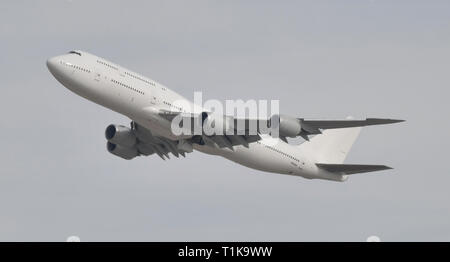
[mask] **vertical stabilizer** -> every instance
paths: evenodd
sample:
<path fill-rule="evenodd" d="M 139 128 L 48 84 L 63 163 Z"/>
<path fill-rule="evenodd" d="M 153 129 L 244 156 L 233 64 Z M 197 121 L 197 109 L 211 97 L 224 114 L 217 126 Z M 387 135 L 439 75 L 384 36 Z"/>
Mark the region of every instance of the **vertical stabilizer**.
<path fill-rule="evenodd" d="M 350 128 L 330 129 L 326 130 L 321 134 L 319 134 L 310 139 L 310 141 L 306 141 L 300 145 L 299 145 L 301 152 L 317 163 L 330 163 L 339 164 L 343 163 L 353 144 L 360 133 L 361 127 L 353 127 L 355 128 Z"/>

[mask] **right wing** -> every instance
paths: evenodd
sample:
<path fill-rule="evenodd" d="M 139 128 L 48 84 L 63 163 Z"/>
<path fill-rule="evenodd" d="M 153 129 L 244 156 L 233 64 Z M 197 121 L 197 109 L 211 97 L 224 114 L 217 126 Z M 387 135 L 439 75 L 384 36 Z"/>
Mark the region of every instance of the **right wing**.
<path fill-rule="evenodd" d="M 330 129 L 341 128 L 358 127 L 374 125 L 390 124 L 405 121 L 403 120 L 390 119 L 372 118 L 368 118 L 364 120 L 355 120 L 351 119 L 339 120 L 307 120 L 300 118 L 299 120 L 302 125 L 306 127 L 311 127 L 314 129 Z"/>
<path fill-rule="evenodd" d="M 280 137 L 292 137 L 300 136 L 309 142 L 309 135 L 314 135 L 321 134 L 323 130 L 330 129 L 335 129 L 367 126 L 374 125 L 392 124 L 393 123 L 403 122 L 405 120 L 389 119 L 373 118 L 369 118 L 362 120 L 347 119 L 333 120 L 319 120 L 299 118 L 294 118 L 289 116 L 281 115 L 278 122 L 279 126 L 280 133 Z"/>
<path fill-rule="evenodd" d="M 198 114 L 187 114 L 179 112 L 174 112 L 166 110 L 160 110 L 158 115 L 171 122 L 175 117 L 180 116 L 184 120 L 189 121 L 191 128 L 199 123 L 206 121 L 226 123 L 228 129 L 234 131 L 233 135 L 224 134 L 208 136 L 202 135 L 201 137 L 203 142 L 207 143 L 208 141 L 212 142 L 220 147 L 227 147 L 232 148 L 233 145 L 245 145 L 250 142 L 254 142 L 260 139 L 259 134 L 270 134 L 274 136 L 274 132 L 278 132 L 278 137 L 287 143 L 286 137 L 294 138 L 300 136 L 309 141 L 309 135 L 321 134 L 322 130 L 329 129 L 347 128 L 397 123 L 405 120 L 373 118 L 369 118 L 362 120 L 345 119 L 335 120 L 320 120 L 297 118 L 285 115 L 275 115 L 269 119 L 248 119 L 236 118 L 229 116 L 215 116 L 207 112 L 203 112 Z M 190 132 L 194 133 L 193 128 Z"/>

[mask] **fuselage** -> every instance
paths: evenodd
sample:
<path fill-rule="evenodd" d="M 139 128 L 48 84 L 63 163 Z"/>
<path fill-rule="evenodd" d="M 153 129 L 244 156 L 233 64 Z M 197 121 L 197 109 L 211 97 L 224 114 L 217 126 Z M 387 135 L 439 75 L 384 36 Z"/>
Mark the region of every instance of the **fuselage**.
<path fill-rule="evenodd" d="M 159 117 L 158 112 L 162 110 L 190 113 L 201 111 L 201 105 L 196 105 L 182 96 L 159 83 L 107 60 L 82 51 L 71 51 L 70 53 L 50 58 L 47 62 L 48 69 L 58 81 L 71 91 L 87 99 L 128 117 L 140 125 L 150 130 L 153 134 L 173 140 L 181 138 L 172 134 L 169 121 Z M 279 139 L 266 135 L 261 135 L 262 139 L 246 146 L 234 146 L 232 150 L 228 148 L 218 148 L 194 143 L 194 149 L 207 154 L 218 155 L 245 166 L 255 169 L 268 172 L 301 176 L 310 179 L 316 178 L 340 181 L 344 181 L 346 176 L 327 172 L 319 169 L 315 164 L 315 160 L 303 154 L 297 145 L 291 145 Z"/>

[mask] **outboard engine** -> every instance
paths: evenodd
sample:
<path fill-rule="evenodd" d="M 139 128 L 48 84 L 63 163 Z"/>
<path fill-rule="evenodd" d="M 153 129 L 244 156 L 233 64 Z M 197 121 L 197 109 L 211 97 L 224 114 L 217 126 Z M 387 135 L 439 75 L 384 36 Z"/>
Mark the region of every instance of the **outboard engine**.
<path fill-rule="evenodd" d="M 108 152 L 120 157 L 128 160 L 133 158 L 139 155 L 138 148 L 137 150 L 136 144 L 137 140 L 135 135 L 131 129 L 125 126 L 111 124 L 106 128 L 105 132 L 105 136 L 108 141 L 107 144 L 107 148 Z"/>
<path fill-rule="evenodd" d="M 108 141 L 107 144 L 107 150 L 111 153 L 122 158 L 129 160 L 139 155 L 139 154 L 136 147 L 132 147 L 132 148 L 121 146 L 122 145 L 112 143 Z"/>
<path fill-rule="evenodd" d="M 300 122 L 300 120 L 296 118 L 284 115 L 280 115 L 279 118 L 279 135 L 283 137 L 288 137 L 293 138 L 301 134 L 302 128 Z"/>

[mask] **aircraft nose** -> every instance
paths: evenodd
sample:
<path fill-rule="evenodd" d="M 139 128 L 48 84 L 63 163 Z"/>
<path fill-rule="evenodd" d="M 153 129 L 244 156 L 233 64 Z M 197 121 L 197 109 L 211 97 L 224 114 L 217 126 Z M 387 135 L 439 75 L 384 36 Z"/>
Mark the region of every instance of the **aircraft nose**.
<path fill-rule="evenodd" d="M 58 60 L 57 62 L 57 57 L 52 57 L 47 60 L 46 64 L 50 72 L 54 74 L 57 68 Z"/>

